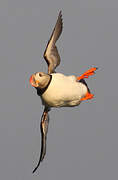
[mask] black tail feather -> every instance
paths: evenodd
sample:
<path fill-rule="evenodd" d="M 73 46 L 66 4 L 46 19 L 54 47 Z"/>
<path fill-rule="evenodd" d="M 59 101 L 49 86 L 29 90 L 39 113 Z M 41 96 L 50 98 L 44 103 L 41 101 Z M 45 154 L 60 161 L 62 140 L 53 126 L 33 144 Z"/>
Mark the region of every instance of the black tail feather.
<path fill-rule="evenodd" d="M 87 84 L 85 80 L 84 79 L 80 79 L 79 82 L 83 83 L 87 88 L 87 89 L 90 94 L 90 89 L 89 89 Z"/>

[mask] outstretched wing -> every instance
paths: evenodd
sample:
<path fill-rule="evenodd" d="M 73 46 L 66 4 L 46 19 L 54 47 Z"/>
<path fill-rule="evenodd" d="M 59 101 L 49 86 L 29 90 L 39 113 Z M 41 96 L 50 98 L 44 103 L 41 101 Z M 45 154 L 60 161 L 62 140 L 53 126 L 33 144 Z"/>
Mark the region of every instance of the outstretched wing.
<path fill-rule="evenodd" d="M 49 118 L 48 113 L 48 109 L 45 108 L 41 119 L 41 125 L 40 123 L 41 133 L 41 151 L 39 161 L 37 165 L 33 171 L 33 173 L 37 170 L 40 164 L 43 160 L 45 156 L 46 152 L 46 143 L 48 128 Z"/>
<path fill-rule="evenodd" d="M 62 15 L 60 10 L 59 15 L 57 21 L 52 34 L 49 41 L 48 42 L 46 49 L 44 53 L 44 58 L 46 61 L 48 65 L 48 72 L 49 74 L 53 73 L 55 69 L 60 63 L 60 58 L 57 48 L 55 44 L 61 34 L 63 26 L 62 19 Z"/>

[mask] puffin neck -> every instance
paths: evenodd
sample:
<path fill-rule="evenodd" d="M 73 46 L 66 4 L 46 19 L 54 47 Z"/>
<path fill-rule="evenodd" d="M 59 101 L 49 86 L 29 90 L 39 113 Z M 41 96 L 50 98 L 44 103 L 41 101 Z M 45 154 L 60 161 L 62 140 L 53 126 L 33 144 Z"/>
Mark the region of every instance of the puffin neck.
<path fill-rule="evenodd" d="M 37 91 L 37 95 L 42 96 L 43 94 L 47 89 L 50 84 L 52 79 L 52 75 L 49 75 L 50 77 L 49 81 L 45 88 L 42 88 L 42 89 L 38 87 L 36 87 Z"/>

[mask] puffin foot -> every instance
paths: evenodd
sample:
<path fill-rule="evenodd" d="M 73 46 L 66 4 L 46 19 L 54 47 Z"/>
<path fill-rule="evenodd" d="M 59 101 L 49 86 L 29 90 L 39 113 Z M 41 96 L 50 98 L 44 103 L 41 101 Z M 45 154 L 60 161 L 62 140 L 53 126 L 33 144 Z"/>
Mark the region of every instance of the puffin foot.
<path fill-rule="evenodd" d="M 87 92 L 85 96 L 86 97 L 81 98 L 80 102 L 81 101 L 86 100 L 89 100 L 93 98 L 94 96 L 94 95 L 88 92 Z"/>
<path fill-rule="evenodd" d="M 93 67 L 91 68 L 83 74 L 81 76 L 77 77 L 77 79 L 78 81 L 82 79 L 87 78 L 92 75 L 96 73 L 94 72 L 99 68 Z"/>

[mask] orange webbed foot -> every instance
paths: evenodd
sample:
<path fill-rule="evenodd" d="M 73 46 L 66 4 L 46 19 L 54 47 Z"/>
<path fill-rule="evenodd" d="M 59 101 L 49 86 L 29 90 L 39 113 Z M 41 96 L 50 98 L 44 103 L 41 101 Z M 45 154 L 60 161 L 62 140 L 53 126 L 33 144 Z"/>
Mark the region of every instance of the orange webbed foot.
<path fill-rule="evenodd" d="M 87 78 L 92 75 L 96 73 L 94 72 L 99 68 L 93 67 L 91 68 L 83 74 L 81 76 L 77 77 L 77 79 L 78 81 L 82 79 Z"/>
<path fill-rule="evenodd" d="M 85 100 L 89 100 L 93 98 L 94 96 L 94 95 L 88 92 L 87 93 L 85 96 L 86 97 L 81 98 L 81 101 Z"/>

